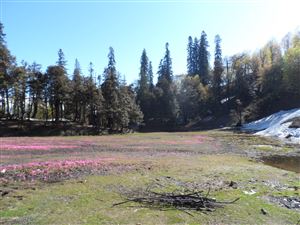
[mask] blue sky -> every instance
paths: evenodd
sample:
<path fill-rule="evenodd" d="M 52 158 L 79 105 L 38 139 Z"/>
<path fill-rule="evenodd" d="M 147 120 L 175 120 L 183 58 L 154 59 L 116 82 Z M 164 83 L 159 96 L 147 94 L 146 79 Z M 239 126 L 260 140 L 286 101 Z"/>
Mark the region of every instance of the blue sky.
<path fill-rule="evenodd" d="M 273 38 L 279 40 L 289 31 L 293 31 L 300 23 L 300 15 L 298 11 L 300 7 L 300 1 L 296 0 L 201 0 L 147 0 L 143 1 L 127 0 L 81 0 L 0 0 L 0 18 L 5 27 L 6 39 L 9 48 L 19 62 L 23 59 L 31 63 L 35 61 L 43 66 L 43 70 L 57 61 L 57 50 L 62 47 L 68 62 L 68 72 L 73 73 L 75 57 L 79 60 L 82 70 L 86 74 L 90 60 L 95 66 L 95 71 L 101 75 L 107 63 L 108 46 L 114 47 L 118 71 L 125 76 L 128 82 L 132 82 L 138 78 L 140 57 L 144 47 L 153 64 L 154 73 L 156 73 L 159 61 L 163 56 L 165 43 L 169 41 L 174 74 L 186 73 L 186 51 L 188 35 L 199 37 L 203 29 L 207 33 L 210 46 L 210 51 L 213 56 L 214 48 L 214 35 L 219 34 L 222 39 L 223 56 L 228 56 L 243 51 L 255 50 Z"/>

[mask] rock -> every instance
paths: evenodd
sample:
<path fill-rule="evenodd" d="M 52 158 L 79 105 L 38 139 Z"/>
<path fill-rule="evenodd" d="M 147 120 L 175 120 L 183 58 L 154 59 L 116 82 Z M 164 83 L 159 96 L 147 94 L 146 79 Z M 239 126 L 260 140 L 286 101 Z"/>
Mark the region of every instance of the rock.
<path fill-rule="evenodd" d="M 285 207 L 289 209 L 298 210 L 300 210 L 300 198 L 295 196 L 283 196 L 285 197 L 279 196 L 269 196 L 268 198 L 271 202 L 276 203 L 283 207 Z"/>
<path fill-rule="evenodd" d="M 261 212 L 263 215 L 267 215 L 268 213 L 265 209 L 261 208 Z"/>
<path fill-rule="evenodd" d="M 7 191 L 0 191 L 2 192 L 1 195 L 2 197 L 10 193 Z"/>
<path fill-rule="evenodd" d="M 230 180 L 229 187 L 231 187 L 235 189 L 237 189 L 238 185 L 237 182 L 231 181 Z"/>
<path fill-rule="evenodd" d="M 250 191 L 244 191 L 243 190 L 244 194 L 248 195 L 252 195 L 256 193 L 255 191 L 251 189 Z"/>
<path fill-rule="evenodd" d="M 294 197 L 286 197 L 280 200 L 281 204 L 282 204 L 286 207 L 290 209 L 300 209 L 300 200 L 298 198 Z"/>
<path fill-rule="evenodd" d="M 289 134 L 284 137 L 288 139 L 289 138 L 293 136 L 290 134 Z"/>

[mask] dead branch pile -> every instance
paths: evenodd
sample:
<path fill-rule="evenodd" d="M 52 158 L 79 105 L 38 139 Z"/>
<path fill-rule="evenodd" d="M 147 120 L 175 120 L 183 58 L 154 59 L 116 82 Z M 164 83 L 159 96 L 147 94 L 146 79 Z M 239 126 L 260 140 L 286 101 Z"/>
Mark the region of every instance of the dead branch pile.
<path fill-rule="evenodd" d="M 214 211 L 216 208 L 224 206 L 226 204 L 231 204 L 237 201 L 239 197 L 232 201 L 218 201 L 214 198 L 209 198 L 210 188 L 205 194 L 203 190 L 193 190 L 185 188 L 184 190 L 173 190 L 171 193 L 165 190 L 155 191 L 149 187 L 145 189 L 139 189 L 128 191 L 122 191 L 122 195 L 126 200 L 112 205 L 116 206 L 128 203 L 138 203 L 140 207 L 154 208 L 162 210 L 175 209 L 181 210 L 191 215 L 185 210 L 192 210 L 204 212 L 207 211 Z"/>

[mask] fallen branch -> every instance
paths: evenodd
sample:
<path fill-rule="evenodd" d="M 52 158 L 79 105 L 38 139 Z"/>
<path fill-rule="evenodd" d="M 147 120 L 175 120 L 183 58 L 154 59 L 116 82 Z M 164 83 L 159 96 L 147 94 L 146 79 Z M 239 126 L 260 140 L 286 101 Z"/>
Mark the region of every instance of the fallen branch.
<path fill-rule="evenodd" d="M 132 202 L 140 204 L 141 207 L 156 208 L 161 210 L 172 209 L 177 209 L 183 211 L 189 215 L 193 215 L 186 210 L 192 210 L 204 212 L 206 211 L 210 212 L 215 210 L 216 208 L 221 207 L 226 204 L 232 204 L 239 200 L 239 197 L 231 201 L 218 201 L 213 198 L 209 198 L 210 188 L 205 195 L 204 195 L 202 190 L 198 191 L 186 189 L 182 192 L 178 191 L 168 192 L 159 192 L 151 190 L 148 186 L 146 189 L 141 189 L 128 191 L 124 193 L 121 193 L 124 198 L 125 196 L 125 201 L 113 204 L 113 207 Z"/>

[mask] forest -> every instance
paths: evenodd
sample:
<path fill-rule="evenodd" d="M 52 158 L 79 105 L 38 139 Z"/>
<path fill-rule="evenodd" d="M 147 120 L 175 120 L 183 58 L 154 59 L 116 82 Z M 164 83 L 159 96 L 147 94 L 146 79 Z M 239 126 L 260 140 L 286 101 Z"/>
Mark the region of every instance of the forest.
<path fill-rule="evenodd" d="M 300 224 L 300 181 L 300 29 L 287 34 L 280 40 L 272 39 L 260 48 L 253 51 L 224 55 L 230 42 L 216 33 L 213 43 L 209 43 L 208 34 L 201 29 L 198 36 L 188 36 L 191 32 L 181 33 L 184 39 L 175 39 L 168 29 L 166 40 L 160 33 L 166 27 L 144 15 L 150 6 L 163 12 L 167 9 L 195 8 L 198 14 L 186 13 L 192 17 L 185 18 L 181 13 L 178 21 L 166 15 L 164 21 L 185 24 L 191 18 L 197 22 L 209 24 L 209 20 L 200 20 L 201 12 L 217 15 L 216 7 L 225 11 L 230 20 L 240 18 L 240 24 L 231 24 L 223 29 L 235 30 L 229 36 L 237 36 L 245 49 L 249 47 L 243 37 L 258 34 L 257 40 L 269 40 L 260 35 L 261 28 L 255 27 L 241 35 L 239 28 L 249 20 L 253 21 L 253 9 L 262 8 L 264 18 L 268 10 L 273 12 L 271 3 L 264 8 L 257 4 L 241 6 L 219 2 L 207 7 L 209 3 L 187 6 L 164 2 L 158 6 L 150 1 L 137 13 L 139 1 L 127 1 L 126 6 L 117 1 L 105 2 L 108 10 L 100 2 L 68 1 L 47 1 L 39 8 L 37 0 L 33 5 L 21 4 L 19 12 L 16 5 L 7 5 L 6 12 L 9 20 L 19 25 L 7 33 L 0 21 L 0 224 L 200 224 Z M 143 31 L 133 25 L 133 19 L 120 23 L 124 15 L 135 14 L 142 17 L 140 23 L 146 29 L 145 20 L 156 26 L 157 38 L 170 41 L 162 45 L 162 52 L 153 61 L 151 53 L 157 50 L 155 39 L 151 48 L 137 42 L 132 36 Z M 114 35 L 105 34 L 104 39 L 100 39 L 105 28 L 121 33 L 119 49 L 108 46 L 108 54 L 99 51 L 99 57 L 105 68 L 98 72 L 99 64 L 87 63 L 89 69 L 85 72 L 82 59 L 98 57 L 98 49 L 106 48 L 106 39 L 116 45 Z M 94 56 L 85 40 L 72 42 L 68 37 L 75 38 L 70 21 L 80 23 L 76 29 L 77 38 L 93 38 L 81 29 L 94 23 L 101 35 L 96 35 L 90 42 L 95 49 Z M 124 51 L 126 67 L 136 68 L 135 81 L 130 85 L 120 69 L 123 61 L 121 56 Z M 225 5 L 241 12 L 251 12 L 251 16 L 237 17 L 225 10 Z M 183 59 L 176 62 L 175 53 L 178 47 L 183 49 Z M 176 74 L 177 65 L 186 60 L 182 67 L 187 71 L 183 74 Z M 219 32 L 223 34 L 219 20 L 222 14 L 210 23 L 220 28 Z M 56 49 L 55 35 L 60 43 L 62 35 L 67 42 Z M 60 9 L 68 25 L 58 24 Z M 81 61 L 70 54 L 74 43 Z M 18 43 L 26 48 L 15 56 Z M 127 48 L 139 47 L 132 57 Z M 49 60 L 52 49 L 54 57 L 50 62 L 43 60 L 44 56 Z M 272 25 L 262 21 L 269 33 Z M 28 54 L 22 62 L 19 58 L 23 53 Z M 23 35 L 26 28 L 30 44 Z M 78 43 L 88 50 L 84 54 Z M 36 59 L 36 62 L 28 62 L 26 58 Z M 101 28 L 100 17 L 106 25 Z M 127 33 L 119 31 L 123 25 Z M 93 7 L 95 17 L 89 14 Z M 33 45 L 40 47 L 39 51 L 33 49 Z M 44 39 L 39 46 L 40 34 Z M 281 28 L 274 22 L 277 32 Z M 65 33 L 57 32 L 59 26 Z M 47 25 L 47 13 L 51 25 Z M 36 29 L 45 28 L 46 33 Z M 131 66 L 132 59 L 137 61 Z M 126 38 L 129 34 L 130 43 Z"/>
<path fill-rule="evenodd" d="M 21 124 L 25 121 L 41 121 L 54 124 L 71 122 L 85 126 L 89 126 L 101 133 L 102 131 L 117 132 L 123 132 L 130 129 L 172 131 L 185 127 L 189 129 L 191 124 L 197 124 L 199 129 L 203 128 L 208 125 L 217 127 L 229 125 L 240 125 L 245 121 L 250 121 L 282 109 L 287 109 L 300 106 L 300 31 L 289 33 L 279 42 L 272 40 L 253 53 L 243 52 L 231 56 L 223 57 L 222 52 L 222 41 L 219 35 L 215 35 L 214 50 L 213 54 L 208 51 L 209 44 L 207 40 L 207 35 L 204 30 L 199 37 L 187 37 L 187 74 L 173 75 L 171 51 L 169 43 L 165 43 L 165 54 L 159 63 L 159 67 L 155 72 L 145 49 L 142 50 L 140 61 L 138 79 L 135 84 L 127 84 L 116 68 L 116 61 L 114 49 L 109 47 L 107 66 L 99 77 L 94 69 L 92 62 L 89 66 L 89 74 L 83 74 L 77 59 L 72 74 L 67 73 L 67 60 L 62 49 L 58 49 L 58 58 L 56 63 L 47 67 L 46 71 L 41 71 L 41 66 L 38 62 L 28 63 L 23 60 L 19 66 L 15 57 L 10 51 L 6 42 L 6 35 L 4 31 L 4 25 L 0 22 L 0 115 L 1 121 L 17 121 Z M 154 72 L 159 76 L 154 84 Z M 209 64 L 213 56 L 213 65 Z"/>

